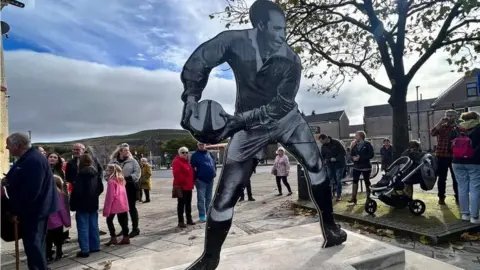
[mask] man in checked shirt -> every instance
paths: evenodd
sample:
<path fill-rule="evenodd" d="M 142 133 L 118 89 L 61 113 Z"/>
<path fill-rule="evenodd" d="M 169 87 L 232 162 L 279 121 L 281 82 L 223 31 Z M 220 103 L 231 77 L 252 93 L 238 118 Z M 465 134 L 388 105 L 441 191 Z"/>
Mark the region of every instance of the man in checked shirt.
<path fill-rule="evenodd" d="M 185 103 L 183 122 L 188 122 L 191 116 L 198 117 L 197 105 L 212 69 L 226 62 L 230 65 L 235 76 L 237 87 L 237 96 L 234 116 L 227 116 L 224 138 L 231 137 L 225 154 L 226 158 L 213 202 L 207 218 L 204 254 L 187 269 L 213 270 L 219 265 L 221 248 L 231 226 L 235 204 L 239 199 L 247 178 L 251 175 L 253 158 L 272 141 L 280 142 L 304 167 L 311 186 L 311 197 L 318 210 L 324 241 L 322 247 L 330 247 L 346 242 L 347 235 L 334 221 L 330 187 L 316 142 L 306 121 L 302 118 L 295 101 L 301 78 L 301 62 L 298 56 L 285 42 L 286 34 L 285 30 L 286 24 L 285 15 L 280 7 L 273 2 L 265 0 L 258 0 L 250 7 L 250 20 L 254 28 L 242 30 L 225 31 L 199 46 L 186 62 L 181 75 L 184 88 L 182 99 Z"/>
<path fill-rule="evenodd" d="M 437 178 L 438 176 L 437 184 L 439 201 L 437 202 L 441 205 L 445 205 L 447 173 L 449 169 L 452 179 L 455 199 L 458 205 L 458 189 L 456 180 L 452 166 L 452 159 L 451 140 L 458 136 L 462 128 L 458 126 L 456 122 L 457 118 L 457 114 L 455 110 L 447 110 L 444 116 L 431 130 L 429 135 L 437 137 L 437 144 L 435 153 L 437 158 Z"/>

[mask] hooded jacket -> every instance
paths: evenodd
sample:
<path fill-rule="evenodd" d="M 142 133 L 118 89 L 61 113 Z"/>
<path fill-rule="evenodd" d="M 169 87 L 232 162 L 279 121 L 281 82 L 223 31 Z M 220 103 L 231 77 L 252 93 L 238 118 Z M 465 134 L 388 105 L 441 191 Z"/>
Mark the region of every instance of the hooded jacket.
<path fill-rule="evenodd" d="M 97 171 L 92 167 L 87 167 L 80 170 L 74 182 L 70 200 L 70 211 L 90 212 L 94 212 L 98 211 L 99 207 L 99 196 L 104 190 L 103 182 L 99 179 Z"/>
<path fill-rule="evenodd" d="M 112 164 L 116 164 L 120 166 L 122 168 L 125 179 L 127 183 L 133 183 L 138 184 L 139 181 L 141 177 L 141 169 L 139 163 L 131 156 L 126 159 L 122 160 L 118 158 L 113 159 L 109 162 Z"/>
<path fill-rule="evenodd" d="M 208 151 L 204 150 L 198 150 L 193 153 L 190 162 L 194 170 L 194 178 L 206 183 L 211 183 L 216 176 L 216 166 L 215 161 L 212 154 Z"/>
<path fill-rule="evenodd" d="M 330 141 L 329 143 L 322 144 L 321 151 L 321 153 L 326 162 L 327 166 L 337 167 L 342 168 L 340 167 L 345 167 L 346 163 L 346 151 L 344 145 L 339 141 L 329 136 L 327 137 L 331 140 Z M 335 161 L 331 161 L 332 158 L 335 158 Z"/>
<path fill-rule="evenodd" d="M 173 182 L 173 186 L 180 186 L 183 190 L 188 191 L 193 190 L 194 186 L 194 171 L 188 160 L 180 157 L 176 156 L 172 164 L 173 174 L 174 179 Z"/>
<path fill-rule="evenodd" d="M 370 161 L 375 155 L 373 147 L 370 142 L 364 140 L 362 144 L 356 144 L 351 150 L 351 157 L 358 156 L 359 156 L 359 160 L 358 161 L 354 161 L 354 168 L 357 169 L 363 170 L 367 170 L 372 168 L 371 161 Z"/>

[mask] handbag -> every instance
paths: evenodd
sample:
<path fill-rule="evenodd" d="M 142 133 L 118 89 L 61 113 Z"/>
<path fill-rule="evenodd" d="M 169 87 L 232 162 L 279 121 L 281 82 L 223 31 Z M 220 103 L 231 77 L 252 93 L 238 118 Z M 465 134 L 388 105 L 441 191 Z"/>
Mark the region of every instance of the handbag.
<path fill-rule="evenodd" d="M 183 192 L 180 186 L 174 186 L 172 189 L 172 198 L 183 198 Z"/>

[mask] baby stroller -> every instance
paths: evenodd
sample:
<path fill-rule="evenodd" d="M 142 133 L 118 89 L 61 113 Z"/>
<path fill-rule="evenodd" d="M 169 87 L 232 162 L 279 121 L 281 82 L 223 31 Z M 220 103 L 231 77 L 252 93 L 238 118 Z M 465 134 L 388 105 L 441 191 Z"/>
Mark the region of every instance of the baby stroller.
<path fill-rule="evenodd" d="M 374 214 L 377 209 L 377 199 L 388 205 L 397 209 L 402 209 L 408 206 L 411 213 L 418 216 L 423 214 L 426 210 L 426 206 L 424 202 L 418 199 L 414 199 L 408 194 L 404 192 L 405 185 L 414 185 L 419 184 L 422 189 L 426 191 L 431 190 L 434 186 L 436 182 L 436 161 L 435 157 L 428 153 L 416 152 L 410 152 L 408 156 L 403 156 L 393 162 L 387 169 L 381 180 L 377 184 L 370 186 L 371 193 L 367 199 L 365 206 L 365 211 L 370 214 Z"/>

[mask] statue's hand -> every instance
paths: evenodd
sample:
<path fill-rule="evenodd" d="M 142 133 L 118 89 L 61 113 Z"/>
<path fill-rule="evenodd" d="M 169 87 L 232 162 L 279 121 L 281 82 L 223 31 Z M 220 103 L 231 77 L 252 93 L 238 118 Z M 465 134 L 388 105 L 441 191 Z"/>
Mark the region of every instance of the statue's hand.
<path fill-rule="evenodd" d="M 189 123 L 189 120 L 192 115 L 196 118 L 198 119 L 199 117 L 198 107 L 198 103 L 194 97 L 189 96 L 187 99 L 187 100 L 184 105 L 183 113 L 183 117 L 182 122 L 186 124 L 187 123 Z"/>

